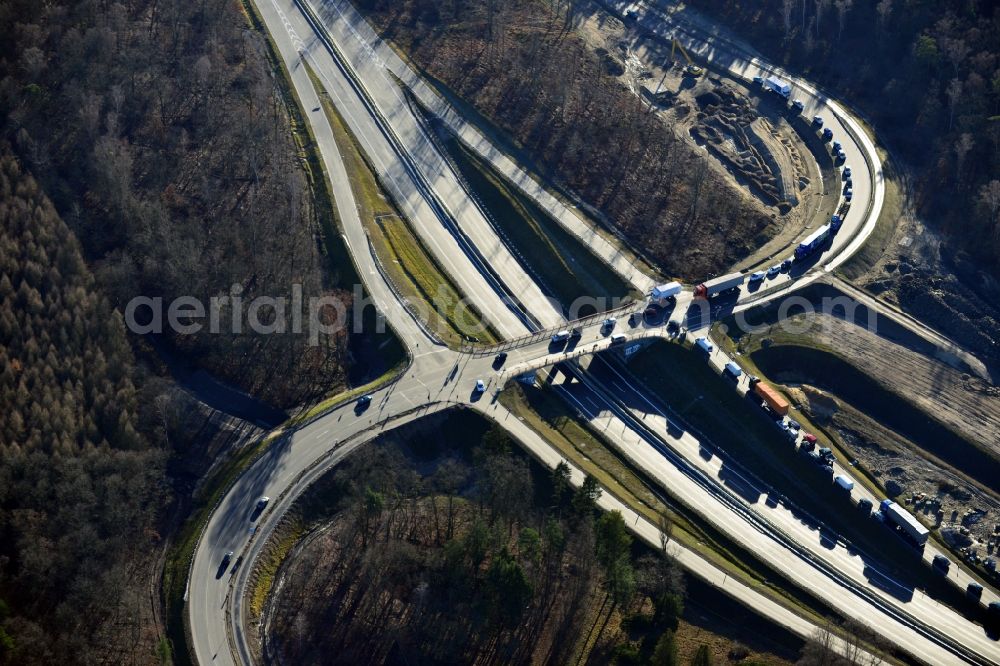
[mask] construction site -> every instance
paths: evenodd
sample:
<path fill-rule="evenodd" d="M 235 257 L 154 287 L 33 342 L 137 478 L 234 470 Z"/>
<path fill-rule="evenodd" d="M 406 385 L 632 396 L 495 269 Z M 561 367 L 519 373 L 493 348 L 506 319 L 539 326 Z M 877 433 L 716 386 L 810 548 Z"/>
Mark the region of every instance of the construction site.
<path fill-rule="evenodd" d="M 620 20 L 585 19 L 577 29 L 601 59 L 607 73 L 613 75 L 648 105 L 648 111 L 660 117 L 667 129 L 712 157 L 704 163 L 736 185 L 754 205 L 769 215 L 777 230 L 770 239 L 735 267 L 743 270 L 771 259 L 790 245 L 803 231 L 823 224 L 834 211 L 839 191 L 832 160 L 817 161 L 816 155 L 827 155 L 822 142 L 787 100 L 750 83 L 718 74 L 692 58 L 677 40 L 667 44 L 645 40 L 635 43 L 630 27 Z"/>

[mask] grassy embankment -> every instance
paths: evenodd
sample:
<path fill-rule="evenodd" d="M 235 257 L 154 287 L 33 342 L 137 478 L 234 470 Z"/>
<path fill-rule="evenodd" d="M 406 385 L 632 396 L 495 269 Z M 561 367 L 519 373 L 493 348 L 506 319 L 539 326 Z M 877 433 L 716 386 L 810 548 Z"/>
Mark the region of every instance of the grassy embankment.
<path fill-rule="evenodd" d="M 487 211 L 499 232 L 544 291 L 566 306 L 579 298 L 592 298 L 603 304 L 584 309 L 575 316 L 583 316 L 614 307 L 619 299 L 639 296 L 615 271 L 591 252 L 575 237 L 530 199 L 515 189 L 455 138 L 449 137 L 443 141 L 446 150 L 467 184 Z"/>
<path fill-rule="evenodd" d="M 366 157 L 313 70 L 307 67 L 310 77 L 320 96 L 322 105 L 330 124 L 352 186 L 360 218 L 381 265 L 398 291 L 411 303 L 420 303 L 421 317 L 432 331 L 447 344 L 455 347 L 471 337 L 488 344 L 499 341 L 499 336 L 491 327 L 482 325 L 483 318 L 472 305 L 467 303 L 459 289 L 432 257 L 387 195 Z"/>
<path fill-rule="evenodd" d="M 613 245 L 636 266 L 648 275 L 657 275 L 660 271 L 641 253 L 641 249 L 630 247 L 616 232 L 609 229 L 610 224 L 605 220 L 601 222 L 595 221 L 594 216 L 600 217 L 600 212 L 587 208 L 576 195 L 558 184 L 541 164 L 517 141 L 472 105 L 458 95 L 442 81 L 432 75 L 410 58 L 407 53 L 390 40 L 386 42 L 400 58 L 406 62 L 442 98 L 459 113 L 465 121 L 478 129 L 483 136 L 488 137 L 493 146 L 506 155 L 509 159 L 523 168 L 530 178 L 569 208 L 576 208 L 580 213 L 580 218 L 595 233 Z M 480 163 L 482 169 L 492 173 L 492 168 L 484 164 L 478 156 L 473 156 L 463 144 L 449 149 L 449 154 L 462 150 L 469 153 L 470 159 Z M 491 179 L 499 181 L 507 192 L 515 192 L 515 188 L 494 173 Z M 545 213 L 541 213 L 542 223 L 548 222 L 558 227 L 561 233 L 568 233 Z M 518 190 L 516 196 L 529 201 Z M 545 240 L 551 243 L 554 234 Z"/>
<path fill-rule="evenodd" d="M 807 330 L 799 332 L 796 326 L 775 326 L 775 313 L 769 310 L 751 312 L 747 320 L 769 326 L 765 334 L 734 337 L 715 335 L 715 339 L 731 352 L 740 354 L 745 368 L 761 376 L 796 376 L 808 383 L 835 395 L 843 402 L 874 419 L 912 444 L 912 449 L 922 455 L 945 465 L 987 487 L 1000 475 L 1000 463 L 981 442 L 968 438 L 945 424 L 908 399 L 904 390 L 876 377 L 846 354 L 816 338 Z M 914 349 L 932 353 L 933 348 L 890 321 L 879 319 L 879 332 L 899 344 L 913 345 Z M 875 492 L 882 492 L 881 486 L 873 478 L 869 484 Z M 816 296 L 821 293 L 818 289 L 809 289 L 803 294 Z M 862 311 L 860 326 L 866 325 L 867 317 Z"/>
<path fill-rule="evenodd" d="M 274 580 L 279 568 L 293 548 L 306 533 L 306 526 L 297 515 L 290 519 L 286 518 L 268 544 L 265 550 L 257 562 L 248 594 L 249 600 L 248 608 L 251 617 L 255 618 L 260 616 L 263 611 L 268 596 L 273 586 Z"/>

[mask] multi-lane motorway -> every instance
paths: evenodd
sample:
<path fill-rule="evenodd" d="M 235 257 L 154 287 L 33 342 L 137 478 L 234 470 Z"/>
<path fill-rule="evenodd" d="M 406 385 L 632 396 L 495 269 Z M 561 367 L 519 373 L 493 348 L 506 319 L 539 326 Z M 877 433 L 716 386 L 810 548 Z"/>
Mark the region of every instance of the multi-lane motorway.
<path fill-rule="evenodd" d="M 547 193 L 438 100 L 396 56 L 345 3 L 330 1 L 313 6 L 302 0 L 256 0 L 257 7 L 275 43 L 310 123 L 332 187 L 345 238 L 369 291 L 412 354 L 411 365 L 399 379 L 375 393 L 367 411 L 345 404 L 278 440 L 237 481 L 214 510 L 199 541 L 190 572 L 187 598 L 192 648 L 199 663 L 250 663 L 250 650 L 244 630 L 242 597 L 253 561 L 282 514 L 301 491 L 324 470 L 388 428 L 456 404 L 478 409 L 512 432 L 532 454 L 551 467 L 560 459 L 548 444 L 495 401 L 495 390 L 517 372 L 567 359 L 548 349 L 546 335 L 526 339 L 510 349 L 506 372 L 492 370 L 492 355 L 458 353 L 435 344 L 402 306 L 374 264 L 332 132 L 304 66 L 308 64 L 318 76 L 391 193 L 436 258 L 503 335 L 513 338 L 563 323 L 559 305 L 548 301 L 467 194 L 404 100 L 395 78 L 408 82 L 429 109 L 450 114 L 450 123 L 467 134 L 462 138 L 581 238 L 592 232 L 569 207 Z M 928 663 L 996 661 L 998 648 L 977 626 L 929 599 L 899 603 L 866 586 L 849 554 L 835 550 L 827 557 L 809 546 L 817 537 L 782 521 L 780 512 L 740 503 L 710 480 L 718 471 L 684 469 L 691 462 L 677 451 L 692 443 L 680 441 L 665 451 L 653 408 L 649 429 L 613 400 L 597 403 L 605 377 L 597 375 L 580 384 L 593 384 L 592 396 L 572 395 L 583 404 L 603 405 L 589 417 L 616 423 L 617 441 L 659 478 L 688 484 L 684 501 L 695 508 L 718 504 L 714 522 L 741 541 L 752 543 L 792 581 L 818 593 L 846 617 L 861 617 L 905 651 Z M 881 169 L 871 141 L 840 108 L 810 87 L 797 85 L 808 110 L 844 127 L 844 147 L 857 176 L 866 175 L 870 189 L 855 188 L 855 201 L 841 234 L 810 270 L 786 279 L 787 286 L 777 284 L 762 298 L 772 298 L 831 269 L 861 245 L 881 209 Z M 681 564 L 778 623 L 804 636 L 816 628 L 766 596 L 733 580 L 700 557 L 678 546 L 676 552 Z M 681 37 L 707 60 L 747 78 L 769 70 L 761 61 L 741 57 L 716 41 L 701 39 L 696 26 L 687 26 Z M 634 286 L 644 290 L 653 282 L 612 247 L 590 238 L 589 244 Z M 601 507 L 621 510 L 638 535 L 655 545 L 660 542 L 657 528 L 605 493 Z M 584 327 L 578 349 L 607 346 L 607 337 L 592 324 Z M 657 30 L 670 29 L 670 19 L 654 11 L 639 17 Z M 269 508 L 255 521 L 249 520 L 254 503 L 261 494 L 273 497 Z M 224 554 L 234 550 L 241 564 L 235 571 L 219 567 Z M 480 377 L 490 383 L 484 396 L 473 395 L 473 382 Z M 641 327 L 629 337 L 663 335 L 663 329 Z M 677 311 L 684 312 L 691 299 L 689 291 L 682 296 Z M 740 303 L 763 297 L 745 292 Z"/>

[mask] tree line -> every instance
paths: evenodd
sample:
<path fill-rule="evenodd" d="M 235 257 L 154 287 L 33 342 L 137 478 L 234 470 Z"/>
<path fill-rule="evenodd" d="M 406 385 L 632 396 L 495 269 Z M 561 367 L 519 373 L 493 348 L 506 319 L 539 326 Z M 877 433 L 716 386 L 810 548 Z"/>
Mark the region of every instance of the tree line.
<path fill-rule="evenodd" d="M 595 508 L 602 489 L 592 476 L 574 489 L 565 462 L 549 472 L 530 462 L 503 431 L 490 428 L 480 419 L 459 414 L 400 433 L 352 455 L 343 465 L 318 483 L 303 502 L 319 511 L 312 516 L 317 525 L 332 525 L 332 551 L 308 546 L 296 553 L 275 604 L 274 631 L 267 638 L 273 660 L 333 664 L 358 658 L 394 662 L 472 663 L 482 661 L 525 663 L 540 660 L 565 664 L 590 628 L 594 604 L 630 619 L 644 639 L 630 650 L 601 645 L 591 657 L 628 659 L 631 651 L 647 660 L 671 642 L 684 605 L 685 578 L 668 555 L 635 544 L 619 512 L 601 513 Z"/>
<path fill-rule="evenodd" d="M 0 156 L 0 405 L 0 594 L 0 663 L 89 663 L 105 657 L 125 658 L 105 642 L 100 630 L 113 622 L 132 632 L 139 624 L 130 601 L 133 590 L 146 590 L 146 572 L 136 565 L 157 540 L 154 521 L 163 497 L 163 450 L 143 433 L 150 409 L 133 382 L 135 364 L 122 321 L 99 290 L 82 257 L 78 243 L 37 184 L 9 153 Z"/>
<path fill-rule="evenodd" d="M 155 620 L 154 559 L 169 526 L 167 509 L 188 481 L 164 476 L 171 456 L 196 455 L 191 443 L 219 426 L 178 396 L 156 348 L 284 409 L 341 387 L 351 374 L 378 367 L 360 339 L 338 334 L 310 347 L 304 335 L 162 335 L 154 346 L 125 331 L 121 312 L 131 298 L 193 296 L 204 302 L 237 288 L 246 302 L 259 295 L 287 296 L 293 284 L 302 284 L 303 297 L 337 295 L 349 305 L 353 270 L 327 242 L 325 213 L 313 195 L 303 148 L 291 130 L 296 119 L 271 68 L 267 43 L 239 4 L 221 0 L 130 0 L 126 2 L 0 0 L 0 151 L 0 394 L 4 408 L 0 417 L 0 663 L 143 663 L 152 658 L 160 627 Z"/>
<path fill-rule="evenodd" d="M 324 243 L 320 221 L 298 145 L 294 142 L 286 102 L 272 72 L 265 38 L 251 28 L 239 5 L 223 0 L 199 2 L 136 0 L 128 3 L 3 1 L 0 10 L 10 28 L 0 47 L 0 106 L 4 135 L 23 164 L 35 175 L 82 244 L 84 254 L 113 307 L 122 310 L 134 296 L 162 297 L 166 303 L 180 296 L 193 296 L 206 305 L 213 296 L 229 296 L 234 287 L 246 303 L 257 296 L 289 297 L 294 284 L 302 284 L 303 297 L 336 295 L 350 306 L 350 286 L 338 278 L 354 275 L 350 267 L 336 266 Z M 188 361 L 280 407 L 292 407 L 342 384 L 352 357 L 347 334 L 325 338 L 320 346 L 307 345 L 307 335 L 256 335 L 222 326 L 221 334 L 164 334 L 163 340 Z"/>
<path fill-rule="evenodd" d="M 1000 41 L 1000 8 L 986 0 L 881 0 L 866 3 L 849 0 L 768 0 L 752 3 L 729 0 L 698 0 L 692 4 L 727 23 L 749 39 L 774 62 L 783 63 L 830 87 L 869 117 L 877 133 L 914 168 L 918 210 L 949 237 L 952 246 L 978 259 L 982 268 L 996 276 L 1000 250 Z"/>

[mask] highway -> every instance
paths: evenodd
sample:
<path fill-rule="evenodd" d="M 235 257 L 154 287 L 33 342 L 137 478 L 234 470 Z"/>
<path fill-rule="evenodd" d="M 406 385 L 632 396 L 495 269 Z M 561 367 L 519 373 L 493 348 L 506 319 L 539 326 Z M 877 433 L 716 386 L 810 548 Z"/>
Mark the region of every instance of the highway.
<path fill-rule="evenodd" d="M 241 476 L 213 512 L 196 550 L 189 578 L 188 613 L 194 654 L 201 664 L 249 662 L 240 601 L 253 560 L 283 511 L 319 472 L 384 430 L 422 415 L 459 404 L 482 411 L 513 433 L 530 453 L 552 467 L 560 459 L 551 447 L 493 400 L 493 392 L 521 368 L 544 361 L 530 344 L 513 348 L 505 374 L 491 371 L 492 356 L 461 354 L 435 345 L 397 300 L 372 261 L 352 193 L 329 126 L 321 110 L 307 113 L 330 181 L 346 239 L 364 282 L 411 353 L 413 362 L 401 378 L 375 393 L 369 410 L 357 412 L 352 404 L 341 406 L 277 442 Z M 459 184 L 385 74 L 349 30 L 331 44 L 292 0 L 258 0 L 257 6 L 290 73 L 293 86 L 305 110 L 320 108 L 318 96 L 304 70 L 302 54 L 321 80 L 391 192 L 435 256 L 505 336 L 515 339 L 535 329 L 562 326 L 560 307 L 548 301 L 495 234 L 482 212 L 466 199 Z M 849 616 L 865 617 L 909 652 L 929 663 L 944 663 L 955 656 L 945 646 L 906 624 L 910 621 L 886 615 L 829 577 L 797 569 L 804 558 L 773 546 L 765 549 L 781 562 L 791 561 L 789 579 L 810 589 L 830 589 L 829 602 Z M 816 628 L 759 593 L 736 582 L 697 555 L 677 546 L 680 563 L 707 580 L 722 584 L 725 591 L 799 635 L 809 636 Z M 636 533 L 656 547 L 660 543 L 657 529 L 606 494 L 601 507 L 622 509 Z M 231 549 L 243 560 L 235 575 L 218 569 L 223 554 Z M 272 503 L 254 525 L 248 517 L 258 496 L 271 495 Z M 473 396 L 472 385 L 478 377 L 490 383 L 485 396 Z M 688 499 L 694 506 L 713 495 L 700 489 Z M 853 223 L 855 237 L 862 234 L 868 220 Z M 728 505 L 734 524 L 747 522 Z M 850 246 L 846 224 L 841 251 Z M 633 270 L 631 284 L 646 284 Z M 835 256 L 824 254 L 823 261 L 837 261 Z M 663 335 L 643 328 L 642 335 Z M 576 483 L 583 478 L 578 470 L 573 470 Z"/>
<path fill-rule="evenodd" d="M 278 10 L 285 16 L 281 26 L 288 33 L 312 35 L 300 48 L 308 52 L 310 64 L 384 183 L 397 202 L 404 202 L 403 213 L 439 263 L 456 282 L 464 294 L 473 295 L 494 292 L 509 304 L 507 310 L 521 310 L 517 322 L 499 308 L 485 313 L 503 334 L 513 334 L 524 322 L 524 314 L 545 328 L 562 322 L 561 307 L 540 289 L 497 235 L 479 207 L 466 196 L 461 184 L 407 104 L 402 91 L 379 65 L 380 61 L 361 46 L 349 53 L 342 50 L 335 31 L 316 30 L 317 20 L 306 3 L 301 4 Z M 344 40 L 353 42 L 348 30 Z M 488 282 L 489 290 L 484 289 L 481 280 Z"/>

